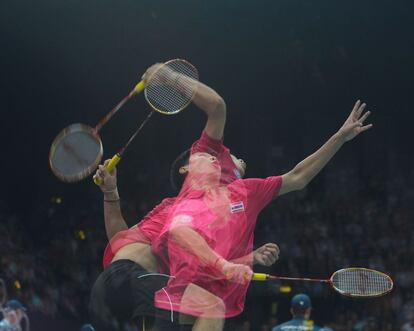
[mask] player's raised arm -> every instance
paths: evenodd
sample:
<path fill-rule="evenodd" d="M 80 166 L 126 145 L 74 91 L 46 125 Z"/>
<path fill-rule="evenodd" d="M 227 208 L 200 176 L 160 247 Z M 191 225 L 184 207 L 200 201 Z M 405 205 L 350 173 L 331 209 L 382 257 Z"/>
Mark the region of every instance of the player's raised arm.
<path fill-rule="evenodd" d="M 104 164 L 99 166 L 95 176 L 103 181 L 102 185 L 99 186 L 104 194 L 104 211 L 105 227 L 108 240 L 110 240 L 117 232 L 128 229 L 128 227 L 122 215 L 120 204 L 120 199 L 117 187 L 116 167 L 110 174 L 105 167 L 110 160 L 106 160 Z"/>
<path fill-rule="evenodd" d="M 279 195 L 304 188 L 324 167 L 341 147 L 346 142 L 352 139 L 361 133 L 371 128 L 373 124 L 364 125 L 364 122 L 371 113 L 368 111 L 364 113 L 364 111 L 366 104 L 358 100 L 355 104 L 353 109 L 341 128 L 320 148 L 314 153 L 299 163 L 290 171 L 282 176 L 283 180 Z"/>
<path fill-rule="evenodd" d="M 214 90 L 206 85 L 183 74 L 177 72 L 159 63 L 150 67 L 143 76 L 143 79 L 150 80 L 154 72 L 158 70 L 162 71 L 161 76 L 158 71 L 158 77 L 165 75 L 165 81 L 169 83 L 174 84 L 179 90 L 181 85 L 183 92 L 196 90 L 196 91 L 192 99 L 195 105 L 205 112 L 208 118 L 206 125 L 204 129 L 210 138 L 218 140 L 222 139 L 226 120 L 226 105 L 222 97 Z M 196 89 L 189 89 L 187 88 L 192 85 L 196 85 Z"/>
<path fill-rule="evenodd" d="M 223 138 L 224 129 L 226 120 L 226 105 L 222 97 L 215 91 L 211 88 L 204 84 L 199 82 L 198 88 L 195 96 L 193 101 L 199 108 L 205 112 L 208 118 L 204 131 L 207 133 L 210 138 L 214 139 L 219 140 Z"/>

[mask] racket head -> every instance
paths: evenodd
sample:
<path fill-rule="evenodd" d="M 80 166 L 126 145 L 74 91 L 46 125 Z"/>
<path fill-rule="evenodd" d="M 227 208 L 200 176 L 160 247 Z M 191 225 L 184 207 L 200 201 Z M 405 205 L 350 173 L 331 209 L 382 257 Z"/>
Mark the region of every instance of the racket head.
<path fill-rule="evenodd" d="M 87 177 L 93 173 L 102 159 L 103 153 L 103 148 L 101 139 L 95 129 L 85 124 L 77 123 L 64 128 L 55 138 L 51 146 L 49 154 L 49 161 L 50 167 L 55 176 L 64 182 L 70 183 L 77 182 Z"/>
<path fill-rule="evenodd" d="M 186 108 L 190 103 L 197 90 L 199 75 L 197 69 L 188 61 L 181 59 L 175 59 L 166 62 L 157 70 L 149 78 L 144 92 L 145 98 L 152 108 L 158 112 L 167 115 L 174 115 Z"/>
<path fill-rule="evenodd" d="M 333 289 L 342 295 L 359 298 L 376 297 L 382 296 L 393 290 L 393 280 L 386 274 L 376 270 L 364 268 L 355 267 L 353 268 L 344 268 L 333 273 L 330 279 L 330 284 Z"/>

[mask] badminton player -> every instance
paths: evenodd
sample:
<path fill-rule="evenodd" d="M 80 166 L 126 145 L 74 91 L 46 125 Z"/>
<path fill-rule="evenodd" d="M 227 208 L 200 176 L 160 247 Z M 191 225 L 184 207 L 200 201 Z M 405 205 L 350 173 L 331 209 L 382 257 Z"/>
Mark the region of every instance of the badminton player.
<path fill-rule="evenodd" d="M 153 249 L 161 260 L 169 264 L 171 277 L 166 287 L 157 292 L 155 302 L 157 307 L 211 319 L 235 316 L 243 311 L 248 282 L 248 271 L 244 271 L 236 277 L 229 279 L 230 271 L 223 276 L 227 263 L 252 251 L 253 233 L 258 213 L 270 202 L 279 195 L 302 189 L 318 174 L 344 143 L 352 139 L 373 126 L 363 124 L 371 112 L 364 112 L 366 105 L 358 100 L 351 113 L 342 126 L 321 148 L 298 164 L 286 174 L 262 179 L 239 179 L 225 185 L 221 183 L 222 172 L 220 159 L 225 154 L 230 155 L 229 150 L 222 143 L 222 132 L 214 138 L 205 133 L 202 138 L 209 142 L 211 153 L 197 150 L 197 144 L 193 145 L 188 165 L 181 167 L 180 173 L 186 176 L 182 189 L 171 210 L 168 222 L 153 245 Z M 210 295 L 221 300 L 221 311 L 217 309 L 210 309 L 212 305 L 206 298 Z"/>
<path fill-rule="evenodd" d="M 166 285 L 169 275 L 157 273 L 160 268 L 157 260 L 151 252 L 151 243 L 160 233 L 175 201 L 175 197 L 165 199 L 157 206 L 137 225 L 128 229 L 121 212 L 116 180 L 116 169 L 111 173 L 107 172 L 104 166 L 100 166 L 96 175 L 105 182 L 100 187 L 104 194 L 104 213 L 106 233 L 109 241 L 104 254 L 104 270 L 94 284 L 91 294 L 90 310 L 93 324 L 97 331 L 122 329 L 123 321 L 140 320 L 142 316 L 154 316 L 155 310 L 153 305 L 155 292 Z M 206 148 L 204 137 L 216 137 L 222 134 L 226 117 L 225 105 L 221 97 L 214 91 L 202 83 L 198 83 L 198 88 L 193 100 L 195 104 L 207 114 L 207 123 L 201 139 L 194 144 L 200 145 L 199 149 Z M 271 265 L 278 259 L 279 248 L 274 244 L 266 244 L 252 254 L 254 262 L 264 265 Z M 240 175 L 237 171 L 244 171 L 243 165 L 238 169 L 234 162 L 227 160 L 227 164 L 232 168 L 227 170 L 233 177 L 223 176 L 227 183 Z M 192 330 L 217 330 L 214 319 L 207 321 L 199 321 Z M 180 330 L 178 325 L 164 324 L 162 320 L 157 319 L 158 330 Z M 244 265 L 230 262 L 227 266 L 234 270 L 244 269 Z M 147 70 L 145 76 L 149 76 L 160 65 L 155 65 Z"/>

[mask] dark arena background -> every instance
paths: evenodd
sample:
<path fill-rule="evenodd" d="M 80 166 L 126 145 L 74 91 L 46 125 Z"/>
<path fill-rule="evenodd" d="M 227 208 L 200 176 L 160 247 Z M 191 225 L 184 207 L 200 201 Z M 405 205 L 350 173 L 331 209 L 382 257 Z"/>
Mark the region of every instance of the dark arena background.
<path fill-rule="evenodd" d="M 0 277 L 6 283 L 8 299 L 16 298 L 27 307 L 31 330 L 79 330 L 89 319 L 87 308 L 91 286 L 102 269 L 102 253 L 107 241 L 104 228 L 102 194 L 89 178 L 77 184 L 63 184 L 50 171 L 48 161 L 50 144 L 61 129 L 72 123 L 81 122 L 93 126 L 137 83 L 149 65 L 175 58 L 186 58 L 198 68 L 201 81 L 214 88 L 226 101 L 228 113 L 225 137 L 226 144 L 248 163 L 247 177 L 262 177 L 285 173 L 305 157 L 312 153 L 340 128 L 358 98 L 367 103 L 373 128 L 345 145 L 319 175 L 303 190 L 280 197 L 260 214 L 255 232 L 255 247 L 272 241 L 280 246 L 280 258 L 271 268 L 255 267 L 255 271 L 287 276 L 327 278 L 336 270 L 350 266 L 368 267 L 385 272 L 395 280 L 395 290 L 381 298 L 353 299 L 341 296 L 328 286 L 303 283 L 272 282 L 252 283 L 249 288 L 244 314 L 226 321 L 225 330 L 264 331 L 290 319 L 290 300 L 295 293 L 307 293 L 312 299 L 312 321 L 336 331 L 408 331 L 414 329 L 414 175 L 413 136 L 414 38 L 413 1 L 243 0 L 184 1 L 162 0 L 64 0 L 1 0 L 0 5 L 1 184 L 0 195 Z M 131 227 L 164 197 L 172 195 L 169 185 L 169 166 L 176 156 L 198 138 L 205 121 L 205 115 L 193 105 L 176 116 L 155 115 L 132 144 L 118 168 L 118 183 L 124 215 Z M 111 157 L 145 117 L 149 109 L 143 98 L 134 98 L 101 132 L 105 159 Z"/>

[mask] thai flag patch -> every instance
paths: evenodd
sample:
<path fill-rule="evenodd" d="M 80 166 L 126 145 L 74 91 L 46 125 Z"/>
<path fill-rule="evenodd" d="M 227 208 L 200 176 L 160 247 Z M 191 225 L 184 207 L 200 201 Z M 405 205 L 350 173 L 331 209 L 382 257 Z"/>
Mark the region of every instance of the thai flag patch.
<path fill-rule="evenodd" d="M 245 210 L 244 205 L 242 201 L 237 202 L 231 203 L 230 207 L 231 211 L 231 213 L 236 213 L 241 212 Z"/>

